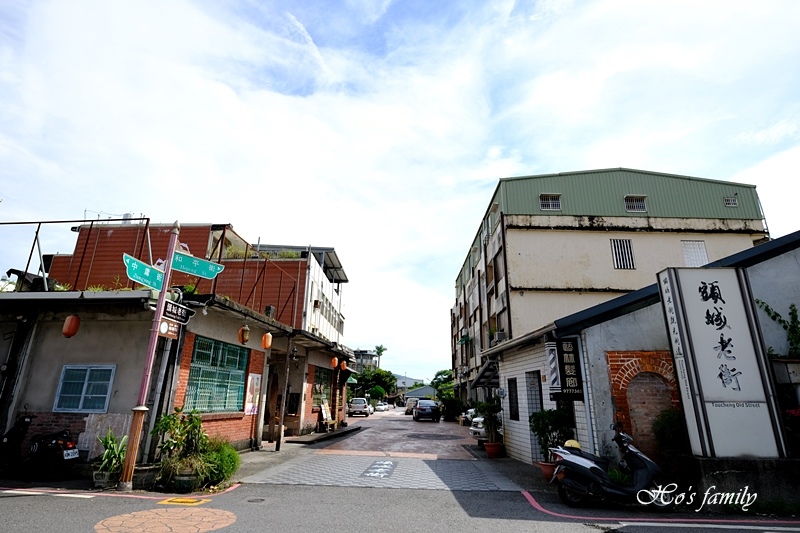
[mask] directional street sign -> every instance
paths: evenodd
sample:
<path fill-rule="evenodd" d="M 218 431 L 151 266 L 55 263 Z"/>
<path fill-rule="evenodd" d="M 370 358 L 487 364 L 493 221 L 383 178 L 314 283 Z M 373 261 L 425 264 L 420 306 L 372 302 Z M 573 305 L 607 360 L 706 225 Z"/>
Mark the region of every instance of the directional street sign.
<path fill-rule="evenodd" d="M 156 290 L 161 291 L 164 280 L 164 272 L 125 253 L 123 253 L 123 260 L 126 266 L 126 272 L 129 279 Z"/>
<path fill-rule="evenodd" d="M 207 279 L 214 279 L 224 269 L 223 265 L 180 252 L 176 250 L 173 256 L 172 265 L 173 270 L 201 277 Z"/>

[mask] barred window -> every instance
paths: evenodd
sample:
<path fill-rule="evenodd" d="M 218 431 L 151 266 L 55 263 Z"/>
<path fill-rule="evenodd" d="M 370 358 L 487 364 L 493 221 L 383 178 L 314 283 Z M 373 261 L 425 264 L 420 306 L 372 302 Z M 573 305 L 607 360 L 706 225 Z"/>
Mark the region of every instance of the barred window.
<path fill-rule="evenodd" d="M 631 240 L 629 239 L 611 239 L 611 245 L 614 264 L 614 269 L 635 269 L 635 264 Z"/>
<path fill-rule="evenodd" d="M 646 200 L 646 196 L 633 195 L 629 195 L 624 197 L 626 211 L 631 212 L 647 212 Z"/>
<path fill-rule="evenodd" d="M 62 371 L 53 412 L 72 412 L 103 413 L 107 412 L 116 365 L 65 365 Z"/>
<path fill-rule="evenodd" d="M 313 388 L 312 397 L 312 403 L 314 407 L 322 406 L 323 400 L 331 401 L 331 393 L 332 371 L 329 369 L 317 366 L 315 367 Z"/>
<path fill-rule="evenodd" d="M 197 410 L 201 412 L 244 411 L 245 379 L 249 350 L 235 345 L 198 336 L 195 342 L 185 400 L 185 410 Z"/>
<path fill-rule="evenodd" d="M 705 243 L 703 240 L 683 240 L 681 241 L 685 262 L 685 266 L 690 267 L 700 267 L 706 265 L 708 262 L 708 258 Z"/>
<path fill-rule="evenodd" d="M 550 194 L 543 194 L 539 196 L 540 202 L 540 210 L 561 210 L 561 206 L 560 195 Z"/>

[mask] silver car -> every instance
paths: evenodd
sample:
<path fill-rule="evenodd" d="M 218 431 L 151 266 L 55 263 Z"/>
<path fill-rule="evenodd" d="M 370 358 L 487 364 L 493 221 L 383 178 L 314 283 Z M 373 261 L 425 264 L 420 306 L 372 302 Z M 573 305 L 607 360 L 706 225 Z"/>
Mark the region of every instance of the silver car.
<path fill-rule="evenodd" d="M 367 418 L 370 414 L 370 407 L 371 407 L 365 398 L 352 398 L 351 402 L 347 405 L 347 416 L 352 416 L 358 414 L 365 415 Z"/>

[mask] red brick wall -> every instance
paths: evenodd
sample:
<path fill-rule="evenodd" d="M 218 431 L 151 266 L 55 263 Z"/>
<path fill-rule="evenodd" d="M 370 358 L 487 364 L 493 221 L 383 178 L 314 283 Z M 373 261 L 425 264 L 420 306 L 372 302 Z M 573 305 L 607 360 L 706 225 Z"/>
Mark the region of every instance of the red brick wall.
<path fill-rule="evenodd" d="M 202 415 L 203 427 L 209 436 L 219 436 L 228 440 L 236 447 L 242 449 L 248 446 L 249 440 L 256 437 L 260 413 L 253 415 L 245 415 L 243 411 L 234 413 L 211 413 Z M 175 399 L 175 406 L 180 407 L 184 404 L 196 334 L 187 332 L 181 355 Z M 262 388 L 266 386 L 266 378 L 263 374 L 265 352 L 254 350 L 250 350 L 246 380 L 250 373 L 262 374 Z"/>
<path fill-rule="evenodd" d="M 680 403 L 673 370 L 672 358 L 669 351 L 615 351 L 606 353 L 616 420 L 622 422 L 624 431 L 634 437 L 636 446 L 649 456 L 656 452 L 655 441 L 650 430 L 653 421 L 660 411 L 669 406 L 677 408 Z M 669 397 L 668 403 L 665 399 L 667 393 Z M 652 380 L 658 380 L 662 386 Z M 636 380 L 631 388 L 631 383 Z"/>

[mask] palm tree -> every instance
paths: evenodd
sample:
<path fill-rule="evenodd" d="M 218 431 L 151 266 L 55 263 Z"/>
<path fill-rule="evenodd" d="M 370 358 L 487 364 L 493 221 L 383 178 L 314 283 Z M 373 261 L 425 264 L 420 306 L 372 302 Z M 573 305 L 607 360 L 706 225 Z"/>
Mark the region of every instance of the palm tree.
<path fill-rule="evenodd" d="M 377 368 L 380 368 L 380 361 L 381 355 L 388 349 L 382 345 L 377 345 L 375 348 L 376 353 L 378 358 L 377 364 Z"/>

